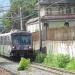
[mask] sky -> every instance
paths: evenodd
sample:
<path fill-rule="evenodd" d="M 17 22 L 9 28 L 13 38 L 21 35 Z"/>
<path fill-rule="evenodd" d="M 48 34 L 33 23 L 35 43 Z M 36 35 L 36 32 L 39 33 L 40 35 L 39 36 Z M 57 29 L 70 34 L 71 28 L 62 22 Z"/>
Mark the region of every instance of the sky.
<path fill-rule="evenodd" d="M 0 6 L 6 6 L 10 5 L 10 4 L 9 0 L 0 0 Z"/>
<path fill-rule="evenodd" d="M 5 6 L 10 6 L 10 4 L 9 0 L 0 0 L 0 7 L 4 7 L 2 8 L 0 8 L 0 11 L 3 10 L 1 9 L 6 10 L 10 8 Z M 0 12 L 0 15 L 1 17 L 3 14 L 3 12 Z"/>

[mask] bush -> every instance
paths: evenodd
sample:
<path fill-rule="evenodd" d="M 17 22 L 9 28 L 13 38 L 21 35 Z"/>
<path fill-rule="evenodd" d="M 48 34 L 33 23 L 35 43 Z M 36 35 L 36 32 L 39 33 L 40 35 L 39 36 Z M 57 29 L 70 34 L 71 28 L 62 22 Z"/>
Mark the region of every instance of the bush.
<path fill-rule="evenodd" d="M 45 58 L 44 63 L 45 64 L 52 67 L 57 67 L 64 68 L 67 64 L 68 62 L 69 64 L 70 59 L 69 55 L 58 54 L 58 55 L 51 54 L 49 55 Z"/>
<path fill-rule="evenodd" d="M 24 70 L 28 67 L 30 63 L 30 59 L 26 59 L 22 57 L 19 64 L 17 69 L 18 71 L 23 70 Z"/>
<path fill-rule="evenodd" d="M 70 61 L 70 56 L 68 55 L 60 54 L 58 55 L 57 56 L 57 61 L 58 67 L 62 68 L 66 67 L 67 63 L 71 62 Z"/>
<path fill-rule="evenodd" d="M 71 59 L 71 61 L 67 64 L 66 69 L 71 70 L 75 70 L 75 59 Z"/>
<path fill-rule="evenodd" d="M 36 54 L 35 62 L 40 63 L 42 63 L 43 62 L 45 57 L 46 57 L 46 54 L 39 52 Z"/>
<path fill-rule="evenodd" d="M 57 59 L 55 55 L 51 54 L 49 55 L 47 55 L 44 61 L 44 64 L 48 66 L 55 67 L 57 67 Z"/>

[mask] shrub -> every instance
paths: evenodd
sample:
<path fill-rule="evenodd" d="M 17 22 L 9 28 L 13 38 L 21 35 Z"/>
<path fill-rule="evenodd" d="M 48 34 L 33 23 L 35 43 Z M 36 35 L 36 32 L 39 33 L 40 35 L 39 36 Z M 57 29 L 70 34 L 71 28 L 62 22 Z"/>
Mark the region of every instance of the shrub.
<path fill-rule="evenodd" d="M 17 69 L 18 71 L 23 70 L 24 70 L 29 66 L 30 60 L 31 59 L 26 59 L 22 57 L 19 64 Z"/>
<path fill-rule="evenodd" d="M 57 67 L 57 59 L 55 55 L 51 54 L 47 55 L 44 61 L 44 64 L 48 66 L 55 67 Z"/>
<path fill-rule="evenodd" d="M 64 68 L 70 60 L 70 59 L 69 55 L 57 54 L 59 55 L 50 54 L 49 56 L 48 54 L 44 61 L 44 65 L 45 64 L 52 67 L 57 67 Z"/>
<path fill-rule="evenodd" d="M 75 70 L 75 59 L 71 59 L 69 63 L 67 64 L 66 69 L 71 70 Z"/>
<path fill-rule="evenodd" d="M 67 65 L 68 62 L 69 64 L 70 60 L 70 56 L 68 55 L 60 54 L 58 55 L 57 56 L 57 61 L 58 67 L 63 68 Z"/>
<path fill-rule="evenodd" d="M 39 52 L 36 54 L 35 62 L 40 63 L 42 63 L 43 62 L 45 57 L 46 57 L 46 54 Z"/>

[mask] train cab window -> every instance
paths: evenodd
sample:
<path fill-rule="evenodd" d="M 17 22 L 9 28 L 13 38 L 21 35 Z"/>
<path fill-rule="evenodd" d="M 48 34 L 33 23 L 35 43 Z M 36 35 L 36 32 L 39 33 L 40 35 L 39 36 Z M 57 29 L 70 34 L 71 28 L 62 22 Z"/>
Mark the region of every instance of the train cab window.
<path fill-rule="evenodd" d="M 16 35 L 18 36 L 13 36 L 13 44 L 15 44 L 26 45 L 31 44 L 31 36 L 29 35 Z"/>

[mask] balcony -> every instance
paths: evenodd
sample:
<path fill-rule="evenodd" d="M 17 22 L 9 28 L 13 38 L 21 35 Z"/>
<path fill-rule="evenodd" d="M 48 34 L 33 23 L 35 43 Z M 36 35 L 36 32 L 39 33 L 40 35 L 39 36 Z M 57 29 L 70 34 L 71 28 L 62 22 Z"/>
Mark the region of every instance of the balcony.
<path fill-rule="evenodd" d="M 55 20 L 66 19 L 75 19 L 75 14 L 54 14 L 56 15 L 52 14 L 53 15 L 49 14 L 51 15 L 46 14 L 45 16 L 42 16 L 42 20 L 43 19 Z"/>

